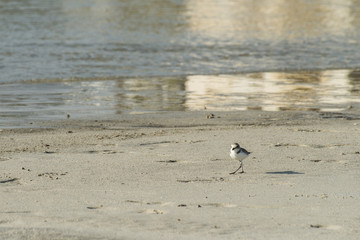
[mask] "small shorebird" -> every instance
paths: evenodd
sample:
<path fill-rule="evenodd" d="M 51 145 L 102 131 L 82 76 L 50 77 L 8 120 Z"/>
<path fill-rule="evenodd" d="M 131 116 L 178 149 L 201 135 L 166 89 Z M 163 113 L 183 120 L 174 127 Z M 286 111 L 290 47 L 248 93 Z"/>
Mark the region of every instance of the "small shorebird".
<path fill-rule="evenodd" d="M 233 172 L 229 173 L 231 174 L 235 174 L 241 167 L 242 171 L 242 172 L 239 173 L 244 173 L 242 160 L 249 156 L 251 154 L 246 149 L 239 147 L 241 146 L 237 143 L 233 143 L 232 145 L 231 143 L 230 156 L 231 158 L 235 160 L 239 160 L 240 161 L 240 165 L 238 169 L 237 169 Z"/>

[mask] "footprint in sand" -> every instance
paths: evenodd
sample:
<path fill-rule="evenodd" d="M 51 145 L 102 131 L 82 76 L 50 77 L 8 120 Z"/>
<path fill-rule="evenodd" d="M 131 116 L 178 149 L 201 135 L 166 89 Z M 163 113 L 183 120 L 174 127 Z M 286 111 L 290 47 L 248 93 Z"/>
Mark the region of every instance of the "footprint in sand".
<path fill-rule="evenodd" d="M 86 208 L 91 210 L 103 208 L 103 205 L 98 205 L 100 206 L 89 206 Z"/>
<path fill-rule="evenodd" d="M 175 206 L 179 208 L 189 208 L 194 207 L 194 206 L 198 208 L 207 207 L 214 207 L 231 208 L 236 207 L 238 206 L 234 204 L 224 203 L 209 203 L 193 204 L 189 204 L 181 203 L 177 204 L 170 202 L 151 202 L 132 200 L 127 200 L 124 202 L 131 203 L 145 205 L 151 205 L 170 206 Z M 147 209 L 143 210 L 140 210 L 139 213 L 154 213 L 161 214 L 166 213 L 162 210 L 154 209 Z"/>
<path fill-rule="evenodd" d="M 84 153 L 95 154 L 116 154 L 117 152 L 118 154 L 118 152 L 111 150 L 101 150 L 103 151 L 89 150 L 91 151 L 87 151 Z M 119 152 L 119 153 L 123 153 L 124 152 Z"/>
<path fill-rule="evenodd" d="M 127 203 L 133 203 L 145 205 L 160 205 L 162 206 L 169 205 L 172 203 L 168 202 L 149 202 L 145 201 L 129 200 L 124 201 Z"/>
<path fill-rule="evenodd" d="M 205 204 L 200 204 L 200 206 L 204 206 L 217 207 L 232 208 L 237 206 L 235 204 L 219 203 L 203 203 Z"/>
<path fill-rule="evenodd" d="M 59 178 L 68 174 L 68 172 L 59 173 L 55 172 L 44 172 L 46 173 L 42 173 L 38 174 L 38 177 L 46 177 L 53 180 L 58 180 L 61 179 Z"/>
<path fill-rule="evenodd" d="M 177 182 L 183 183 L 200 182 L 222 182 L 226 180 L 222 177 L 213 177 L 209 179 L 202 179 L 198 178 L 192 179 L 178 179 Z"/>
<path fill-rule="evenodd" d="M 161 210 L 157 209 L 143 209 L 145 210 L 141 210 L 137 212 L 139 213 L 154 214 L 164 214 L 165 212 Z"/>
<path fill-rule="evenodd" d="M 7 161 L 11 159 L 10 157 L 0 157 L 0 162 L 5 161 Z"/>
<path fill-rule="evenodd" d="M 22 183 L 19 182 L 20 178 L 10 178 L 10 177 L 6 179 L 1 179 L 0 177 L 0 184 L 2 185 L 4 184 L 5 186 L 14 185 L 18 185 Z"/>
<path fill-rule="evenodd" d="M 172 205 L 172 203 L 168 202 L 151 202 L 143 201 L 131 200 L 127 200 L 124 202 L 138 204 L 151 206 L 152 205 L 160 205 L 158 206 Z M 155 214 L 162 214 L 167 213 L 163 210 L 148 208 L 146 209 L 142 209 L 136 212 L 138 212 L 138 213 Z"/>
<path fill-rule="evenodd" d="M 160 160 L 156 162 L 165 163 L 176 163 L 179 161 L 175 160 Z"/>

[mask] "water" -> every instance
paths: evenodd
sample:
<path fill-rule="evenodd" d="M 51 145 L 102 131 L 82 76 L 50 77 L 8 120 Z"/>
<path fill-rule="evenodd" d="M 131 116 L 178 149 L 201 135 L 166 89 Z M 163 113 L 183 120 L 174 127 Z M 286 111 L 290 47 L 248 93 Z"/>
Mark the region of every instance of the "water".
<path fill-rule="evenodd" d="M 329 1 L 235 0 L 214 1 L 208 0 L 146 0 L 80 0 L 74 1 L 15 0 L 0 2 L 0 126 L 20 126 L 38 119 L 55 119 L 64 118 L 68 112 L 73 117 L 108 115 L 136 112 L 210 109 L 218 110 L 247 109 L 275 110 L 298 109 L 311 109 L 315 110 L 340 109 L 350 102 L 357 102 L 359 98 L 360 36 L 360 0 Z"/>

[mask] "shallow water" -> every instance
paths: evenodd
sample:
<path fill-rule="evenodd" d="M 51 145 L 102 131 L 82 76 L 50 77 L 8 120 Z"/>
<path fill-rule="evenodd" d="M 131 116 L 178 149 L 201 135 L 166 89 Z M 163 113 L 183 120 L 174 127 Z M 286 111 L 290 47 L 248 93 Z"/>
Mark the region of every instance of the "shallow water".
<path fill-rule="evenodd" d="M 293 109 L 339 109 L 348 103 L 358 99 L 358 73 L 355 69 L 360 67 L 360 0 L 328 1 L 270 1 L 226 0 L 222 1 L 196 0 L 147 1 L 135 0 L 85 0 L 71 1 L 15 0 L 0 2 L 0 122 L 1 126 L 16 125 L 38 119 L 63 118 L 68 112 L 73 117 L 80 117 L 148 111 L 181 110 L 193 110 L 206 108 L 215 110 L 248 109 L 276 110 Z M 330 71 L 325 69 L 346 69 Z"/>
<path fill-rule="evenodd" d="M 350 103 L 360 102 L 360 71 L 340 70 L 327 70 L 323 71 L 297 72 L 276 72 L 254 73 L 231 75 L 194 75 L 183 77 L 122 78 L 114 79 L 104 79 L 57 81 L 52 80 L 30 81 L 26 83 L 27 87 L 25 91 L 20 91 L 17 84 L 8 84 L 5 92 L 0 90 L 1 95 L 9 100 L 1 102 L 1 117 L 0 126 L 28 126 L 33 121 L 41 119 L 66 119 L 68 113 L 71 118 L 101 117 L 125 113 L 135 114 L 162 111 L 188 111 L 205 109 L 211 111 L 250 110 L 277 111 L 292 110 L 325 111 L 334 111 L 343 110 L 348 107 Z M 42 86 L 43 92 L 38 92 L 38 85 Z"/>

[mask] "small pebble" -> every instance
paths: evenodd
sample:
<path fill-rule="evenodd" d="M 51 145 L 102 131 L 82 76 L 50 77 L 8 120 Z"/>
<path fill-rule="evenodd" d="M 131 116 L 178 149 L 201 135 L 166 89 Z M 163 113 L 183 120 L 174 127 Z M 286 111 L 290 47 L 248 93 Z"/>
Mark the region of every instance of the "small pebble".
<path fill-rule="evenodd" d="M 207 119 L 211 119 L 215 117 L 215 115 L 211 113 L 207 115 Z"/>

